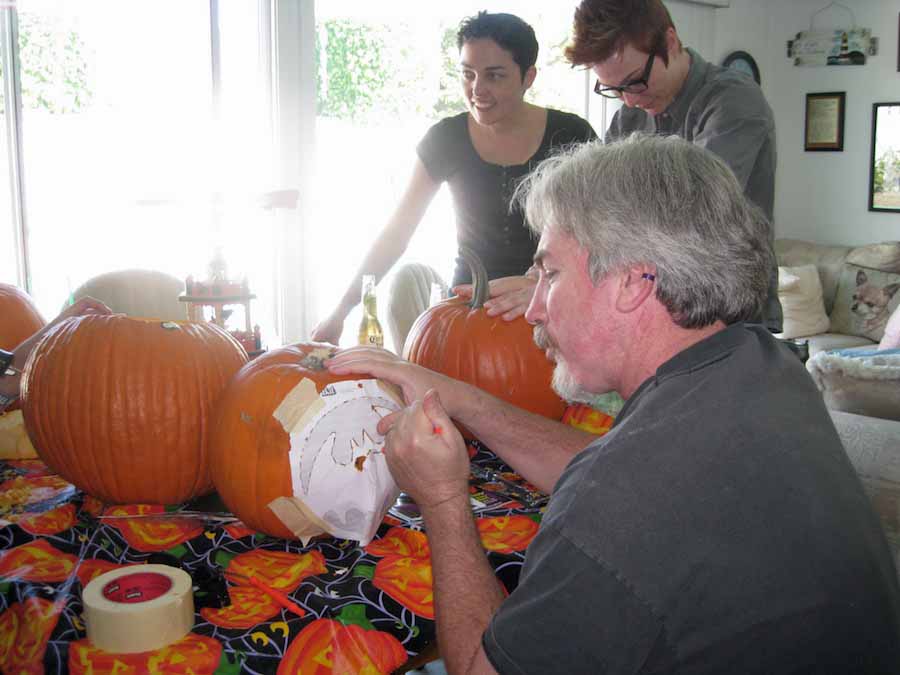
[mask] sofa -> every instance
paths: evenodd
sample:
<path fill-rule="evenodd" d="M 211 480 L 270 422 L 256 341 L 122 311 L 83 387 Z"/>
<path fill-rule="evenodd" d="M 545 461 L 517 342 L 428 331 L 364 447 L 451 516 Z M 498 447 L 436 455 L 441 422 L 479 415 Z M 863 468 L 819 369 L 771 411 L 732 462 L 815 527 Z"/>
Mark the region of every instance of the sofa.
<path fill-rule="evenodd" d="M 896 568 L 900 569 L 900 421 L 883 419 L 832 410 L 830 412 L 849 459 L 860 479 L 878 517 L 889 544 Z"/>
<path fill-rule="evenodd" d="M 900 293 L 895 285 L 900 278 L 900 242 L 887 242 L 857 247 L 821 244 L 797 239 L 776 239 L 775 251 L 779 269 L 779 294 L 784 312 L 784 338 L 808 342 L 810 356 L 825 350 L 859 347 L 872 347 L 880 341 L 887 318 L 900 302 Z M 857 293 L 864 294 L 863 301 L 871 295 L 874 302 L 869 305 L 854 298 Z"/>
<path fill-rule="evenodd" d="M 900 279 L 900 242 L 886 242 L 858 247 L 820 244 L 796 239 L 776 239 L 775 249 L 779 270 L 779 294 L 784 312 L 784 338 L 808 343 L 810 357 L 806 366 L 822 394 L 849 458 L 867 493 L 880 520 L 896 564 L 900 569 L 900 354 L 895 350 L 878 351 L 888 318 L 900 312 L 900 291 L 892 285 Z M 884 305 L 874 308 L 867 304 L 865 295 L 875 287 L 883 292 L 872 305 Z"/>

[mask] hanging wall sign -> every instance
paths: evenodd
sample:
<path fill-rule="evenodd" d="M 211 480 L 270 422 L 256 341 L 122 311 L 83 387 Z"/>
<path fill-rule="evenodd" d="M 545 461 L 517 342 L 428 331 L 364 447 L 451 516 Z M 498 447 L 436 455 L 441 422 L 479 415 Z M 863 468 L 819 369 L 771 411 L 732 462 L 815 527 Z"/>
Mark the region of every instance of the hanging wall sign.
<path fill-rule="evenodd" d="M 812 30 L 797 33 L 796 38 L 788 42 L 788 56 L 794 59 L 794 66 L 857 65 L 865 65 L 868 56 L 876 54 L 878 39 L 871 36 L 871 29 L 863 28 L 850 28 L 846 29 Z"/>

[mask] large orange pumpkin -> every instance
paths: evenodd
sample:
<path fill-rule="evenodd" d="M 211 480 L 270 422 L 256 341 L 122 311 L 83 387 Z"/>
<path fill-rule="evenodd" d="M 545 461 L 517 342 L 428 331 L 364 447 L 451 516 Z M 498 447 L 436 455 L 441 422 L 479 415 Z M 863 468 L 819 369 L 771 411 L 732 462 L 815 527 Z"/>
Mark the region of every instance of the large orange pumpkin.
<path fill-rule="evenodd" d="M 229 379 L 247 360 L 245 351 L 227 332 L 211 324 L 138 319 L 120 315 L 89 315 L 68 319 L 38 344 L 26 364 L 22 388 L 26 427 L 37 451 L 50 468 L 87 493 L 109 503 L 176 504 L 212 490 L 207 457 L 214 405 Z"/>
<path fill-rule="evenodd" d="M 462 248 L 461 255 L 471 268 L 474 288 L 472 299 L 468 303 L 460 297 L 453 297 L 428 309 L 416 320 L 406 339 L 402 356 L 409 361 L 473 385 L 520 408 L 558 420 L 562 417 L 566 404 L 551 388 L 553 365 L 533 342 L 533 327 L 522 317 L 508 322 L 499 317 L 490 317 L 482 307 L 488 296 L 488 279 L 484 266 L 472 251 Z M 467 430 L 463 429 L 464 436 L 472 437 Z"/>
<path fill-rule="evenodd" d="M 218 406 L 217 421 L 211 448 L 211 469 L 214 484 L 224 503 L 248 527 L 276 537 L 296 539 L 295 535 L 274 513 L 268 505 L 277 498 L 294 496 L 289 455 L 291 448 L 289 435 L 273 414 L 292 390 L 305 379 L 310 380 L 318 393 L 330 384 L 341 381 L 372 379 L 359 375 L 335 376 L 322 366 L 322 361 L 335 347 L 327 345 L 311 343 L 293 345 L 269 352 L 245 365 L 230 382 Z"/>
<path fill-rule="evenodd" d="M 14 286 L 0 282 L 0 349 L 10 351 L 46 324 L 44 319 L 31 299 L 25 292 Z"/>

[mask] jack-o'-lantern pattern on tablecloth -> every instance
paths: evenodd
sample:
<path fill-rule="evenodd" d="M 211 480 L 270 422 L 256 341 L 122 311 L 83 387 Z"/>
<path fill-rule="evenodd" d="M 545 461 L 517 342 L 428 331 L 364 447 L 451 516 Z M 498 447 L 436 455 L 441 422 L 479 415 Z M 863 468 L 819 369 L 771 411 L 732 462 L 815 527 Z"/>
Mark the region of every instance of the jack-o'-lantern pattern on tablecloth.
<path fill-rule="evenodd" d="M 383 537 L 372 542 L 364 548 L 367 553 L 378 556 L 383 556 L 393 555 L 426 558 L 430 556 L 430 549 L 427 537 L 424 532 L 401 527 L 392 527 Z"/>
<path fill-rule="evenodd" d="M 248 530 L 243 524 L 166 515 L 164 506 L 105 507 L 54 476 L 43 473 L 42 462 L 0 462 L 0 484 L 27 487 L 17 515 L 48 514 L 61 506 L 74 505 L 75 524 L 52 535 L 34 534 L 15 524 L 0 529 L 0 643 L 11 635 L 9 620 L 25 609 L 12 607 L 28 598 L 45 609 L 52 604 L 60 609 L 41 625 L 47 640 L 36 650 L 26 673 L 172 673 L 186 672 L 231 674 L 289 672 L 293 663 L 307 663 L 312 653 L 332 669 L 311 672 L 389 671 L 424 649 L 435 636 L 428 538 L 421 530 L 383 525 L 366 549 L 348 540 L 321 538 L 307 545 Z M 111 569 L 163 560 L 188 572 L 196 582 L 195 599 L 197 610 L 193 632 L 173 650 L 117 658 L 93 648 L 86 640 L 80 593 L 90 580 Z M 513 517 L 503 528 L 492 526 L 489 533 L 506 553 L 487 547 L 487 556 L 502 581 L 512 589 L 522 565 L 525 529 Z M 163 513 L 162 522 L 185 521 L 168 533 L 125 526 L 130 520 L 98 518 L 115 512 L 121 516 Z M 302 618 L 244 580 L 250 576 L 287 594 L 306 613 Z M 487 514 L 493 517 L 519 514 L 504 506 Z M 159 517 L 129 519 L 154 524 Z M 477 444 L 476 462 L 487 457 Z M 62 509 L 55 515 L 71 515 L 70 509 Z M 220 582 L 223 593 L 210 592 Z"/>
<path fill-rule="evenodd" d="M 181 517 L 156 517 L 156 514 L 164 514 L 165 510 L 159 505 L 139 504 L 109 507 L 103 513 L 104 517 L 109 518 L 109 524 L 118 529 L 129 545 L 139 551 L 148 552 L 164 551 L 202 534 L 205 525 L 202 521 Z M 124 518 L 114 518 L 121 515 Z"/>
<path fill-rule="evenodd" d="M 265 622 L 279 614 L 282 608 L 271 596 L 252 586 L 237 585 L 230 588 L 228 592 L 231 604 L 221 608 L 213 608 L 205 607 L 200 610 L 201 616 L 211 623 L 222 628 L 239 629 L 247 629 Z"/>
<path fill-rule="evenodd" d="M 323 556 L 318 550 L 303 554 L 298 554 L 258 549 L 233 558 L 226 573 L 226 578 L 239 585 L 245 585 L 250 577 L 255 578 L 264 584 L 279 591 L 288 592 L 294 591 L 306 577 L 327 572 Z"/>
<path fill-rule="evenodd" d="M 21 545 L 0 554 L 0 578 L 7 577 L 15 577 L 26 581 L 50 583 L 65 581 L 72 573 L 78 560 L 75 556 L 64 553 L 43 539 L 37 539 L 29 543 Z"/>
<path fill-rule="evenodd" d="M 523 515 L 513 515 L 497 517 L 486 517 L 477 519 L 476 524 L 482 544 L 486 550 L 502 553 L 512 553 L 518 551 L 524 551 L 537 533 L 539 526 L 535 520 Z"/>
<path fill-rule="evenodd" d="M 76 519 L 76 510 L 74 505 L 70 503 L 39 513 L 26 513 L 16 519 L 16 524 L 30 534 L 48 536 L 63 532 L 74 526 Z"/>
<path fill-rule="evenodd" d="M 376 565 L 373 582 L 376 587 L 382 590 L 395 600 L 418 615 L 430 619 L 434 619 L 433 577 L 430 557 L 424 558 L 388 555 Z"/>
<path fill-rule="evenodd" d="M 40 675 L 44 673 L 43 660 L 48 641 L 59 619 L 64 601 L 54 602 L 33 596 L 12 605 L 0 615 L 0 672 L 19 675 Z"/>
<path fill-rule="evenodd" d="M 128 566 L 101 559 L 87 559 L 82 561 L 76 572 L 77 577 L 83 589 L 89 582 L 98 576 L 112 570 Z"/>
<path fill-rule="evenodd" d="M 397 638 L 390 634 L 375 630 L 367 630 L 357 625 L 346 625 L 330 619 L 318 619 L 306 626 L 290 645 L 277 671 L 277 675 L 330 675 L 334 673 L 368 673 L 375 674 L 392 672 L 406 662 L 407 654 Z"/>
<path fill-rule="evenodd" d="M 211 675 L 218 669 L 222 655 L 222 645 L 217 640 L 193 633 L 189 634 L 174 644 L 153 651 L 130 654 L 112 654 L 96 647 L 86 639 L 73 642 L 69 647 L 68 667 L 71 675 L 132 674 L 201 675 Z"/>

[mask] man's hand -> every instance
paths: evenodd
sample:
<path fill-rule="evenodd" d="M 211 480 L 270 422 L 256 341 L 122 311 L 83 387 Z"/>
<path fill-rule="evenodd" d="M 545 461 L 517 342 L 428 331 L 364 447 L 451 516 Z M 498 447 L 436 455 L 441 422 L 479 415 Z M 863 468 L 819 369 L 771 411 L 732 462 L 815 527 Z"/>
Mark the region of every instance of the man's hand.
<path fill-rule="evenodd" d="M 525 313 L 531 301 L 537 281 L 529 276 L 511 276 L 490 280 L 489 285 L 489 300 L 485 302 L 484 307 L 489 316 L 500 316 L 505 321 L 512 321 Z M 452 291 L 461 297 L 470 298 L 473 292 L 473 287 L 470 283 L 454 287 Z"/>
<path fill-rule="evenodd" d="M 432 388 L 425 395 L 423 400 L 416 400 L 408 408 L 385 417 L 379 423 L 379 431 L 386 434 L 384 453 L 392 475 L 398 486 L 412 497 L 424 512 L 456 498 L 468 499 L 469 460 L 464 441 L 442 406 L 437 392 Z"/>
<path fill-rule="evenodd" d="M 449 393 L 447 389 L 454 381 L 443 375 L 406 361 L 389 351 L 372 347 L 359 346 L 342 350 L 333 358 L 325 361 L 326 366 L 333 374 L 342 375 L 353 373 L 369 375 L 396 385 L 402 389 L 404 399 L 407 404 L 424 399 L 426 393 L 431 389 L 435 389 L 443 393 L 446 402 Z"/>

